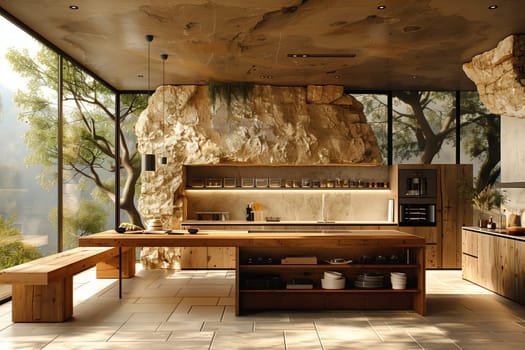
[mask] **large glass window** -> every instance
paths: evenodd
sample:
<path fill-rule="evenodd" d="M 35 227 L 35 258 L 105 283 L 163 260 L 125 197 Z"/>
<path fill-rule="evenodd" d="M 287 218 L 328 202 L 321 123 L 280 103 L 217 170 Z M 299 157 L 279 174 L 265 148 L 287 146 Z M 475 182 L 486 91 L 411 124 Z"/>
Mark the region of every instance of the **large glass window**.
<path fill-rule="evenodd" d="M 363 111 L 367 119 L 367 121 L 373 130 L 378 142 L 378 146 L 380 147 L 383 160 L 383 164 L 387 165 L 388 159 L 388 96 L 385 94 L 356 94 L 352 93 L 350 94 L 363 104 Z"/>
<path fill-rule="evenodd" d="M 477 92 L 473 91 L 470 92 L 466 91 L 460 93 L 460 105 L 461 163 L 472 163 L 474 172 L 475 182 L 474 186 L 478 192 L 483 189 L 488 185 L 494 184 L 500 175 L 500 116 L 490 113 L 484 106 L 480 100 Z"/>
<path fill-rule="evenodd" d="M 63 240 L 64 250 L 78 245 L 78 236 L 86 235 L 114 227 L 115 177 L 116 167 L 115 160 L 115 94 L 75 65 L 65 60 L 63 72 L 64 127 L 63 132 L 63 200 L 64 204 L 63 217 Z"/>
<path fill-rule="evenodd" d="M 455 92 L 429 91 L 393 91 L 393 163 L 420 163 L 424 164 L 439 163 L 456 163 L 455 143 L 456 137 L 456 125 Z"/>
<path fill-rule="evenodd" d="M 2 162 L 0 162 L 0 269 L 34 259 L 39 256 L 56 252 L 57 240 L 56 219 L 51 214 L 57 206 L 56 162 L 58 117 L 56 112 L 57 100 L 56 84 L 42 84 L 38 82 L 40 72 L 46 70 L 49 79 L 56 82 L 57 74 L 57 55 L 20 30 L 0 16 L 0 32 L 9 34 L 2 37 L 0 44 L 0 147 L 2 151 Z M 55 162 L 46 163 L 42 158 L 44 153 L 55 155 Z M 0 298 L 10 293 L 10 287 L 0 285 Z M 45 56 L 45 61 L 38 59 Z"/>
<path fill-rule="evenodd" d="M 140 193 L 140 187 L 141 157 L 136 148 L 136 138 L 134 128 L 140 113 L 145 109 L 149 95 L 145 94 L 121 94 L 120 105 L 120 148 L 120 210 L 121 222 L 127 222 L 142 226 L 141 217 L 137 209 L 138 201 L 138 196 Z"/>

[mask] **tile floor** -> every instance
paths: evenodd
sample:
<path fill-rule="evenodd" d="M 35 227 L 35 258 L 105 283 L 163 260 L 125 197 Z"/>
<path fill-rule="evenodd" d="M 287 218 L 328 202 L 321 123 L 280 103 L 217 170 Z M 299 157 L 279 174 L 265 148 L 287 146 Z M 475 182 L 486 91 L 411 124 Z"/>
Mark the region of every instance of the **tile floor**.
<path fill-rule="evenodd" d="M 229 350 L 242 349 L 329 350 L 374 348 L 391 350 L 396 349 L 482 350 L 489 349 L 505 350 L 525 348 L 525 307 L 493 294 L 477 286 L 461 280 L 461 271 L 429 271 L 427 283 L 427 315 L 423 317 L 412 312 L 362 311 L 290 312 L 267 312 L 238 317 L 234 313 L 234 271 L 181 271 L 142 270 L 138 266 L 138 275 L 133 279 L 123 281 L 124 299 L 118 300 L 118 283 L 114 280 L 97 280 L 93 268 L 75 277 L 75 300 L 74 319 L 62 324 L 11 323 L 11 303 L 0 304 L 0 349 L 128 349 L 132 350 L 183 349 Z"/>

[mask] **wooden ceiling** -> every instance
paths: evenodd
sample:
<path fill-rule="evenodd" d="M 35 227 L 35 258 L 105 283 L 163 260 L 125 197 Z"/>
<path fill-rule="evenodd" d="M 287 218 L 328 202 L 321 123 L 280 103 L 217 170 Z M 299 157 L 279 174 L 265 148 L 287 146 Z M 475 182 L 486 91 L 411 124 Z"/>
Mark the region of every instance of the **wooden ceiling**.
<path fill-rule="evenodd" d="M 209 82 L 248 82 L 279 85 L 331 84 L 344 85 L 353 90 L 399 90 L 403 89 L 472 90 L 475 86 L 462 71 L 462 65 L 475 55 L 495 47 L 499 41 L 511 34 L 525 33 L 525 1 L 521 0 L 301 0 L 175 0 L 0 0 L 2 11 L 37 33 L 57 48 L 118 90 L 146 90 L 148 86 L 148 44 L 144 35 L 155 35 L 150 47 L 150 79 L 152 89 L 162 83 L 162 61 L 159 56 L 164 53 L 169 55 L 165 65 L 165 83 L 170 84 L 205 84 Z M 70 9 L 70 5 L 77 5 L 79 9 Z M 488 9 L 493 4 L 498 5 L 496 9 Z"/>

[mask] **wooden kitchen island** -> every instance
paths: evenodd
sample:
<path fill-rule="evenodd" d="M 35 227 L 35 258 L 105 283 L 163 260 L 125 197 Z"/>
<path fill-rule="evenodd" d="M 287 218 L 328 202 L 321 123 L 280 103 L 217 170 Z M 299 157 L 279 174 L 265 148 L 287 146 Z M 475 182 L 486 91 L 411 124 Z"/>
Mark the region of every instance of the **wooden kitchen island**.
<path fill-rule="evenodd" d="M 215 231 L 209 230 L 190 235 L 184 231 L 174 231 L 170 234 L 137 232 L 120 234 L 114 231 L 107 231 L 79 238 L 79 246 L 128 247 L 160 247 L 164 246 L 185 247 L 234 247 L 236 251 L 236 315 L 262 310 L 289 309 L 311 310 L 328 309 L 389 309 L 412 310 L 423 315 L 426 309 L 425 292 L 425 240 L 417 236 L 393 230 L 324 231 L 313 232 L 281 232 Z M 322 289 L 320 281 L 325 271 L 338 271 L 346 277 L 345 289 Z M 355 288 L 354 282 L 360 274 L 385 275 L 383 287 L 373 289 Z M 407 289 L 395 290 L 390 287 L 390 272 L 404 272 L 408 275 Z M 312 280 L 313 287 L 305 289 L 287 289 L 286 285 L 292 280 Z M 315 257 L 316 263 L 286 264 L 280 263 L 286 257 Z M 333 258 L 344 258 L 345 264 L 331 264 L 326 262 Z M 135 264 L 134 260 L 124 259 L 120 265 Z"/>

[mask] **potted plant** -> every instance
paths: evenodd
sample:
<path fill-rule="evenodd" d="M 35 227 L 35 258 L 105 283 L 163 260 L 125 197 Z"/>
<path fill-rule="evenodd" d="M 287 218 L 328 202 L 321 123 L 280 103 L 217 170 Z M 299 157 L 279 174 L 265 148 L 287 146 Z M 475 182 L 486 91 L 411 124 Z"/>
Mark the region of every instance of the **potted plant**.
<path fill-rule="evenodd" d="M 480 211 L 479 227 L 484 227 L 486 228 L 489 222 L 489 218 L 493 215 L 490 213 L 492 209 L 498 208 L 506 202 L 506 198 L 504 194 L 500 191 L 493 188 L 488 185 L 480 191 L 473 193 L 472 198 L 472 204 Z"/>

